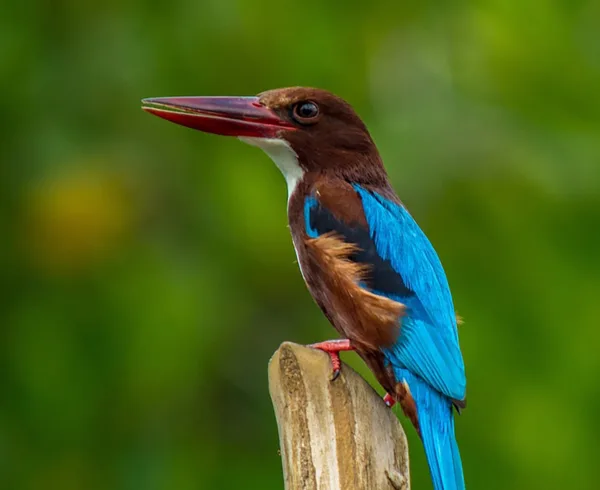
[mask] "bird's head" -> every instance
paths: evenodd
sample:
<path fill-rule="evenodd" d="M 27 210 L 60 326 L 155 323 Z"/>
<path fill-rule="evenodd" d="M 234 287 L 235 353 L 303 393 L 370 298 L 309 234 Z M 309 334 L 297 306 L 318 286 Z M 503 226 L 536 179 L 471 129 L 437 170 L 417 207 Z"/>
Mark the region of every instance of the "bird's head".
<path fill-rule="evenodd" d="M 246 142 L 261 148 L 272 158 L 285 175 L 289 186 L 307 172 L 333 172 L 353 182 L 375 184 L 383 183 L 386 177 L 378 152 L 365 125 L 350 105 L 342 99 L 325 90 L 300 87 L 293 87 L 267 91 L 253 97 L 174 97 L 143 99 L 143 109 L 164 119 L 204 132 L 237 137 Z"/>

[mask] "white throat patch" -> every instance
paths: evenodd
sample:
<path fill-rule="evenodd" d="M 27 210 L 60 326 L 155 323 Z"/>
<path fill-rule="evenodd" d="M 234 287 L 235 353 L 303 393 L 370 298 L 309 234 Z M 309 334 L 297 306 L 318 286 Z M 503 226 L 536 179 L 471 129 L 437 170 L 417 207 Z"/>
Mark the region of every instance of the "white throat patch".
<path fill-rule="evenodd" d="M 289 144 L 284 139 L 270 138 L 239 137 L 240 140 L 248 144 L 261 148 L 274 162 L 280 170 L 286 180 L 288 191 L 288 202 L 298 183 L 302 178 L 304 173 L 298 162 L 298 156 Z"/>

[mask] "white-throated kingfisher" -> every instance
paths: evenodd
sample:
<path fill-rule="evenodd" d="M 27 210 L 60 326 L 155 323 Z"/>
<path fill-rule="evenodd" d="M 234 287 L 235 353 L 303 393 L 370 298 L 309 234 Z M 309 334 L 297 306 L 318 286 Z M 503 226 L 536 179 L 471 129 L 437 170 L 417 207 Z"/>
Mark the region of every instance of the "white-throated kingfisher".
<path fill-rule="evenodd" d="M 446 276 L 434 248 L 392 189 L 378 151 L 366 127 L 349 104 L 337 96 L 320 89 L 295 87 L 267 91 L 255 97 L 176 97 L 145 99 L 142 106 L 146 111 L 178 124 L 206 132 L 237 137 L 249 144 L 262 148 L 273 160 L 285 177 L 288 188 L 288 217 L 293 241 L 302 275 L 316 303 L 343 338 L 312 345 L 331 354 L 335 380 L 340 368 L 339 350 L 357 350 L 387 392 L 386 403 L 398 402 L 417 430 L 423 442 L 435 490 L 461 490 L 465 488 L 461 459 L 455 438 L 453 410 L 465 407 L 466 382 L 464 365 L 457 334 L 457 321 Z"/>

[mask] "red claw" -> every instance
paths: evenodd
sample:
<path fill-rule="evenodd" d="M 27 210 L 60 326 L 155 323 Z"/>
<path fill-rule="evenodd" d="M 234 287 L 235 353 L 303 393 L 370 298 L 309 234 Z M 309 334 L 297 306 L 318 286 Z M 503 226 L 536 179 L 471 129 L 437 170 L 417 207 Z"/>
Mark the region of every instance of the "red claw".
<path fill-rule="evenodd" d="M 383 399 L 384 403 L 389 407 L 391 408 L 392 407 L 395 405 L 396 401 L 389 393 L 386 393 L 386 394 Z"/>
<path fill-rule="evenodd" d="M 340 351 L 350 351 L 354 349 L 349 339 L 340 339 L 336 340 L 332 340 L 308 345 L 308 347 L 324 351 L 330 355 L 333 373 L 331 380 L 333 381 L 339 376 L 341 367 L 341 362 L 339 354 Z"/>

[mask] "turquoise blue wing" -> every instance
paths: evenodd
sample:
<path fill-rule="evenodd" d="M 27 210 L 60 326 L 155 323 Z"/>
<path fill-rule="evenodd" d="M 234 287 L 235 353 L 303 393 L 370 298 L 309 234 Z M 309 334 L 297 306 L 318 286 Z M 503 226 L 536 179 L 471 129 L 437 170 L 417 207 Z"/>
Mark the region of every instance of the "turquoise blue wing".
<path fill-rule="evenodd" d="M 403 319 L 401 333 L 397 343 L 384 351 L 391 364 L 399 370 L 405 368 L 416 374 L 440 392 L 453 399 L 460 400 L 465 399 L 466 383 L 463 360 L 458 341 L 455 312 L 446 276 L 438 256 L 430 242 L 406 209 L 375 192 L 367 190 L 358 185 L 353 185 L 361 198 L 371 237 L 381 258 L 389 263 L 401 277 L 404 285 L 415 294 L 410 295 L 394 294 L 385 294 L 407 305 L 407 316 Z"/>

